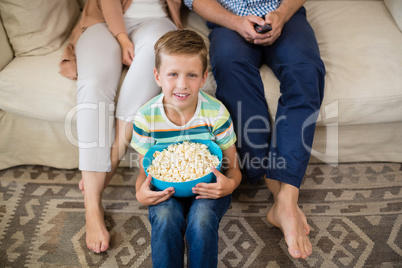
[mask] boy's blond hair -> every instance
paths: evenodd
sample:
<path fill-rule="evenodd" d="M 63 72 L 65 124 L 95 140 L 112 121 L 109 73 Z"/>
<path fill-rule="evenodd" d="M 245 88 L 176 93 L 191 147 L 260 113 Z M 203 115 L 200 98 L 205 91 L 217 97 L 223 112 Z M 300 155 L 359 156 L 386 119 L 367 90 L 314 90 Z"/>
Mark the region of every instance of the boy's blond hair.
<path fill-rule="evenodd" d="M 205 43 L 203 39 L 199 34 L 194 31 L 188 30 L 177 30 L 168 32 L 161 37 L 154 45 L 155 55 L 155 67 L 158 72 L 162 62 L 162 56 L 165 55 L 184 54 L 195 55 L 199 55 L 202 63 L 203 73 L 207 70 L 207 57 L 208 51 Z"/>

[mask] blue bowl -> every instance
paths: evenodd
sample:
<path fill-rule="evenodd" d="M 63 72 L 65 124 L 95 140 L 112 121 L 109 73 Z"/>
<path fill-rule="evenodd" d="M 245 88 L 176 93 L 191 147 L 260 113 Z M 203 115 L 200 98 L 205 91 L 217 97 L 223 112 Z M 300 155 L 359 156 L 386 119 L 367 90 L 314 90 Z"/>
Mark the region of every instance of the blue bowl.
<path fill-rule="evenodd" d="M 163 190 L 172 186 L 175 190 L 174 197 L 190 197 L 195 195 L 192 191 L 192 189 L 196 184 L 201 183 L 210 183 L 216 181 L 216 176 L 211 172 L 204 176 L 197 179 L 184 182 L 168 182 L 157 179 L 153 177 L 151 183 L 159 190 Z M 143 161 L 143 167 L 147 176 L 148 176 L 147 169 L 152 163 L 153 158 L 154 159 L 153 155 L 155 151 L 161 151 L 167 147 L 172 144 L 183 143 L 181 142 L 176 142 L 174 143 L 169 143 L 157 144 L 152 147 L 148 151 L 145 155 Z M 209 140 L 190 140 L 190 142 L 195 142 L 205 144 L 208 148 L 212 155 L 216 155 L 220 162 L 216 170 L 220 170 L 222 162 L 222 151 L 218 145 L 214 142 Z"/>

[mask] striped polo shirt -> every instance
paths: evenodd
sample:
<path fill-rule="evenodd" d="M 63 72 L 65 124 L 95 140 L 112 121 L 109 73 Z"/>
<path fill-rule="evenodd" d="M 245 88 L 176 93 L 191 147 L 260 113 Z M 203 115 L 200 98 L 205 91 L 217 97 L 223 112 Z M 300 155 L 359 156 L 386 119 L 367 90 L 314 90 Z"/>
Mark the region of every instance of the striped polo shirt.
<path fill-rule="evenodd" d="M 198 95 L 198 101 L 196 110 L 194 116 L 185 124 L 181 126 L 176 125 L 169 120 L 165 113 L 163 101 L 164 96 L 163 93 L 155 97 L 143 106 L 139 110 L 135 118 L 133 126 L 133 133 L 131 142 L 131 146 L 138 152 L 143 155 L 154 145 L 158 143 L 169 143 L 195 139 L 206 140 L 213 140 L 223 150 L 227 149 L 236 142 L 236 138 L 231 118 L 229 113 L 224 105 L 219 101 L 213 97 L 205 93 L 200 91 Z"/>

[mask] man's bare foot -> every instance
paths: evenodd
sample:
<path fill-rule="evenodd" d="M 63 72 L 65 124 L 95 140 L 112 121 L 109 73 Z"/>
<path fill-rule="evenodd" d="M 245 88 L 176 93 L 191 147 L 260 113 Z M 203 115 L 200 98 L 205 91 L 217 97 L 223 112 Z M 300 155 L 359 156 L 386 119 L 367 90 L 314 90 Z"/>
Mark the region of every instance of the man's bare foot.
<path fill-rule="evenodd" d="M 86 243 L 88 248 L 96 253 L 103 252 L 107 250 L 109 246 L 110 236 L 106 228 L 104 218 L 104 211 L 102 206 L 100 206 L 99 209 L 86 209 Z"/>
<path fill-rule="evenodd" d="M 267 216 L 268 221 L 275 226 L 281 229 L 285 237 L 286 244 L 288 245 L 288 250 L 291 256 L 295 258 L 301 258 L 305 259 L 312 254 L 312 246 L 307 236 L 310 232 L 310 228 L 308 224 L 305 216 L 297 204 L 295 205 L 287 200 L 284 202 L 275 202 L 273 206 L 269 212 Z"/>

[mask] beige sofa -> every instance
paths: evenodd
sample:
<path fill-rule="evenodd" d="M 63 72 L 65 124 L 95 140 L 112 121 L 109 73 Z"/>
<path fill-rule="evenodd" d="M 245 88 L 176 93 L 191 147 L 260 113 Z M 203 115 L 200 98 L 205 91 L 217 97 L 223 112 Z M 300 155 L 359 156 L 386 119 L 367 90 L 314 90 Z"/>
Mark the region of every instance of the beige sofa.
<path fill-rule="evenodd" d="M 327 69 L 324 101 L 321 109 L 312 151 L 312 162 L 321 161 L 329 163 L 367 161 L 387 161 L 402 162 L 402 32 L 402 0 L 370 1 L 340 1 L 309 0 L 305 5 L 308 18 L 316 33 L 322 57 Z M 19 0 L 15 5 L 13 0 L 0 1 L 1 26 L 0 32 L 0 169 L 26 164 L 46 165 L 61 168 L 75 168 L 79 165 L 75 124 L 76 82 L 60 76 L 58 65 L 68 34 L 79 15 L 80 3 L 75 0 L 52 1 L 42 0 Z M 261 69 L 271 116 L 275 116 L 277 99 L 280 95 L 278 81 L 265 65 Z M 184 26 L 198 31 L 208 40 L 208 29 L 202 19 L 193 12 L 183 11 Z M 203 90 L 213 94 L 216 86 L 211 73 Z M 126 156 L 123 165 L 135 164 L 136 155 Z"/>

